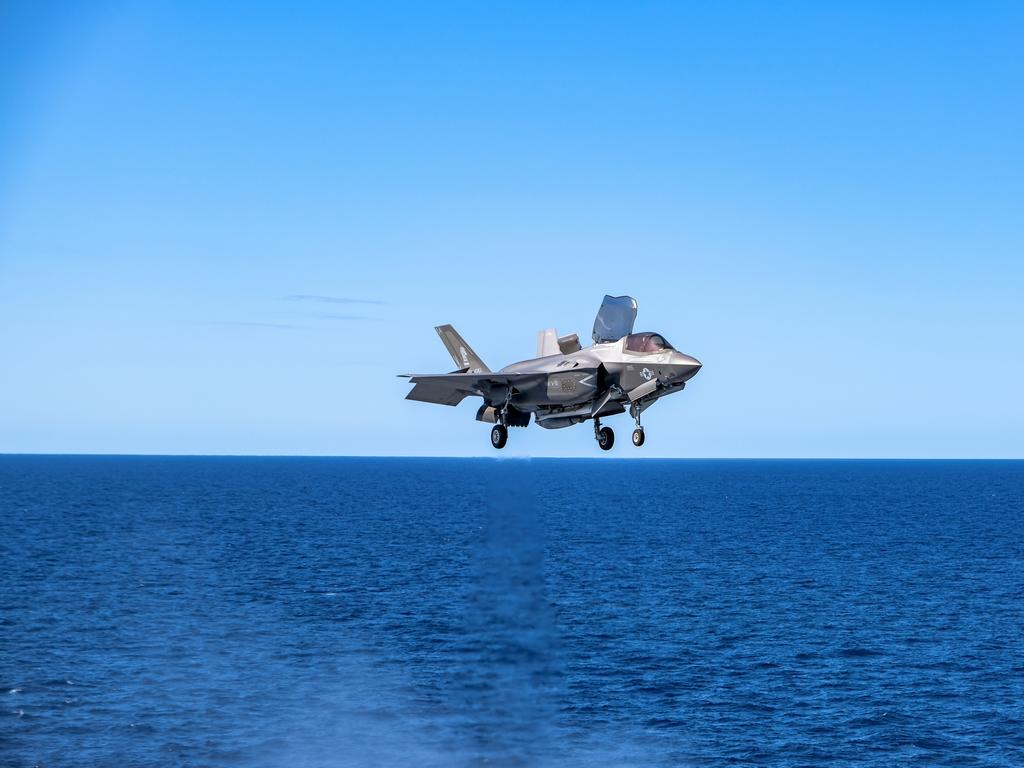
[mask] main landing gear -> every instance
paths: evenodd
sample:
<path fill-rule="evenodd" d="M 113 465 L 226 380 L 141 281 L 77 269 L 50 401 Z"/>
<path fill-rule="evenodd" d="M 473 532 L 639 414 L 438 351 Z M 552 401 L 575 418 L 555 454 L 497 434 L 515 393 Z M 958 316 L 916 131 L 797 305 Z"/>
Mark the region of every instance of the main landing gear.
<path fill-rule="evenodd" d="M 640 422 L 640 410 L 635 404 L 631 406 L 631 413 L 634 417 L 636 426 L 632 434 L 632 442 L 635 447 L 639 447 L 643 445 L 645 441 L 645 434 Z"/>
<path fill-rule="evenodd" d="M 505 447 L 508 437 L 509 410 L 511 399 L 511 389 L 506 393 L 506 397 L 503 405 L 497 413 L 497 421 L 492 428 L 491 433 L 491 441 L 492 447 L 499 450 Z"/>
<path fill-rule="evenodd" d="M 599 419 L 594 418 L 594 428 L 595 438 L 600 448 L 605 451 L 610 450 L 614 444 L 614 431 L 609 427 L 602 427 Z"/>

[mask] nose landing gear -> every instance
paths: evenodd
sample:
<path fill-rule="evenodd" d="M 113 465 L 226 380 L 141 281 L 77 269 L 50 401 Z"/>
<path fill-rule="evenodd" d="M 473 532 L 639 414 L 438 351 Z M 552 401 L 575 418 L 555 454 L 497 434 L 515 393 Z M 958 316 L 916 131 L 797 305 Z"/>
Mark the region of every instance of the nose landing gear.
<path fill-rule="evenodd" d="M 632 434 L 632 442 L 635 447 L 639 447 L 643 445 L 645 441 L 645 434 L 642 426 L 640 422 L 640 409 L 636 404 L 632 404 L 630 410 L 631 414 L 634 418 L 636 426 Z"/>

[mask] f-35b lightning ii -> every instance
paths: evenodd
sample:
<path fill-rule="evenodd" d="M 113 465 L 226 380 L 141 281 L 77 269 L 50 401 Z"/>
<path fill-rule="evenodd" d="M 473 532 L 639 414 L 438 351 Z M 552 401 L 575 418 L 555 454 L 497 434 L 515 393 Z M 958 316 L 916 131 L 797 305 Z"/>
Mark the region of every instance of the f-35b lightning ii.
<path fill-rule="evenodd" d="M 450 324 L 435 329 L 457 365 L 456 372 L 438 375 L 405 375 L 414 386 L 406 399 L 455 406 L 469 395 L 484 399 L 475 419 L 492 424 L 491 445 L 498 450 L 506 445 L 509 427 L 527 427 L 532 414 L 537 425 L 549 429 L 562 428 L 592 420 L 596 440 L 602 451 L 611 449 L 615 440 L 612 428 L 601 425 L 601 418 L 625 412 L 627 407 L 636 424 L 631 441 L 639 448 L 645 440 L 640 414 L 661 397 L 681 391 L 702 366 L 699 360 L 675 350 L 661 334 L 649 332 L 633 333 L 638 303 L 631 297 L 605 296 L 596 318 L 592 335 L 593 345 L 582 349 L 577 334 L 559 337 L 554 329 L 539 331 L 536 358 L 511 364 L 493 373 Z"/>

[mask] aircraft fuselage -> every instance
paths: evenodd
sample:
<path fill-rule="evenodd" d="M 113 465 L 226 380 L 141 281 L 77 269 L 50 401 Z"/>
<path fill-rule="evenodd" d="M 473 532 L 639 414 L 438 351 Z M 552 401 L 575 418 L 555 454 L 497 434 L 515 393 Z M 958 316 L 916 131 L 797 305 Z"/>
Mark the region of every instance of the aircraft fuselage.
<path fill-rule="evenodd" d="M 701 369 L 701 363 L 692 357 L 673 349 L 664 349 L 653 353 L 633 352 L 625 349 L 626 342 L 625 338 L 613 342 L 596 344 L 568 354 L 558 354 L 521 361 L 502 368 L 498 374 L 535 374 L 530 380 L 518 385 L 509 398 L 509 405 L 520 411 L 534 413 L 537 425 L 549 428 L 569 426 L 593 417 L 622 413 L 631 401 L 630 393 L 635 393 L 634 401 L 648 399 L 643 406 L 662 396 L 679 390 Z M 602 394 L 610 391 L 611 395 L 595 413 L 581 407 L 604 399 Z M 502 403 L 487 403 L 496 407 Z"/>

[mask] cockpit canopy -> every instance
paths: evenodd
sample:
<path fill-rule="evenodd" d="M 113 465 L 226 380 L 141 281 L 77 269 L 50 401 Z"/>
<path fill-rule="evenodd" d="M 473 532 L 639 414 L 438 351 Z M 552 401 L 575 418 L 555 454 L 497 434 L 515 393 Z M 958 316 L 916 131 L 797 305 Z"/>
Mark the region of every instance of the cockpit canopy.
<path fill-rule="evenodd" d="M 636 353 L 653 353 L 675 349 L 664 337 L 657 333 L 645 332 L 630 334 L 625 337 L 625 341 L 624 350 Z"/>

